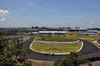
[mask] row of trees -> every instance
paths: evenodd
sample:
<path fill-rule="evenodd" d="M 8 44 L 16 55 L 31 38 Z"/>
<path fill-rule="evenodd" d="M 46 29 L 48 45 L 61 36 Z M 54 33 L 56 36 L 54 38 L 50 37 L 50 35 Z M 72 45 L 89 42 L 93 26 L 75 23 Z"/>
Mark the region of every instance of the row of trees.
<path fill-rule="evenodd" d="M 36 29 L 41 30 L 54 31 L 62 31 L 66 28 L 64 27 L 52 28 L 43 26 L 41 27 L 36 26 L 32 26 L 31 29 Z"/>
<path fill-rule="evenodd" d="M 19 40 L 18 38 L 14 39 L 8 39 L 10 40 L 4 39 L 1 35 L 0 40 L 0 65 L 3 66 L 16 66 L 20 64 L 24 66 L 32 66 L 31 62 L 27 60 L 29 59 L 26 58 L 26 54 L 24 53 L 29 53 L 30 52 L 28 48 L 26 49 L 22 49 L 23 41 L 24 40 Z"/>
<path fill-rule="evenodd" d="M 2 29 L 5 31 L 1 31 L 0 34 L 1 35 L 5 35 L 3 36 L 10 35 L 14 35 L 18 32 L 17 29 Z"/>
<path fill-rule="evenodd" d="M 65 59 L 61 60 L 63 59 L 59 59 L 56 61 L 55 62 L 54 66 L 79 66 L 81 64 L 89 63 L 91 61 L 86 60 L 85 57 L 83 57 L 80 53 L 72 52 L 70 54 L 65 57 Z"/>

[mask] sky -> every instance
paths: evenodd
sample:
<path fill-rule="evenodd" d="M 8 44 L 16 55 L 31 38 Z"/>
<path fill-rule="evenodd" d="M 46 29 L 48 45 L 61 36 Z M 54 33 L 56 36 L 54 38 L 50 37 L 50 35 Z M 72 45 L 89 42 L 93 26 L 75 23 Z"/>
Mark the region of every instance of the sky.
<path fill-rule="evenodd" d="M 0 0 L 0 27 L 27 27 L 38 26 L 42 27 L 40 26 L 51 27 L 78 27 L 87 28 L 96 27 L 100 27 L 100 0 Z"/>

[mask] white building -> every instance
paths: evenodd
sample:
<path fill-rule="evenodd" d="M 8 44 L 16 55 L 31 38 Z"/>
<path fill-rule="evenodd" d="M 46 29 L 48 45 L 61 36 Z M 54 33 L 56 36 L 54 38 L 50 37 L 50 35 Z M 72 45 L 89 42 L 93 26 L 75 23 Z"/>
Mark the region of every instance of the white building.
<path fill-rule="evenodd" d="M 39 34 L 53 34 L 51 35 L 58 34 L 66 34 L 68 32 L 64 31 L 39 31 Z"/>

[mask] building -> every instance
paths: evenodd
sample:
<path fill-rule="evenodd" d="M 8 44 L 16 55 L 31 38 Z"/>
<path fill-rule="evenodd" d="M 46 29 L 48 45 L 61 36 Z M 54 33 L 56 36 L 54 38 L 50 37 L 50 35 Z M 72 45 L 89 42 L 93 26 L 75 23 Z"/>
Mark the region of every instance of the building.
<path fill-rule="evenodd" d="M 64 31 L 39 31 L 39 34 L 53 34 L 51 35 L 58 34 L 66 34 L 68 32 Z"/>
<path fill-rule="evenodd" d="M 66 30 L 67 31 L 70 33 L 74 33 L 73 32 L 77 33 L 82 32 L 86 32 L 87 30 L 87 29 L 76 27 L 67 27 Z"/>

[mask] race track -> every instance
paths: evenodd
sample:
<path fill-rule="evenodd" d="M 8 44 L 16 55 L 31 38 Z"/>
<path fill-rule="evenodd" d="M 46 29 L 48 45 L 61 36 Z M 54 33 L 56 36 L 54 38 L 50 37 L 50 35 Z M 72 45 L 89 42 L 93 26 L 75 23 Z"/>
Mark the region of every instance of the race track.
<path fill-rule="evenodd" d="M 99 48 L 95 46 L 92 42 L 85 40 L 80 39 L 83 43 L 84 44 L 82 50 L 79 52 L 83 55 L 85 55 L 95 53 L 99 50 Z"/>
<path fill-rule="evenodd" d="M 26 54 L 28 59 L 38 60 L 47 61 L 54 61 L 60 58 L 63 58 L 61 59 L 65 58 L 66 55 L 56 55 L 52 56 L 50 55 L 46 55 L 32 51 L 32 53 L 28 54 Z M 79 51 L 82 55 L 86 55 L 96 53 L 99 51 L 99 48 L 98 48 L 92 43 L 86 40 L 81 40 L 84 44 L 83 43 L 83 47 L 81 51 Z M 36 37 L 30 37 L 30 39 L 26 40 L 23 44 L 22 49 L 27 48 L 29 47 L 32 42 L 35 38 Z"/>

